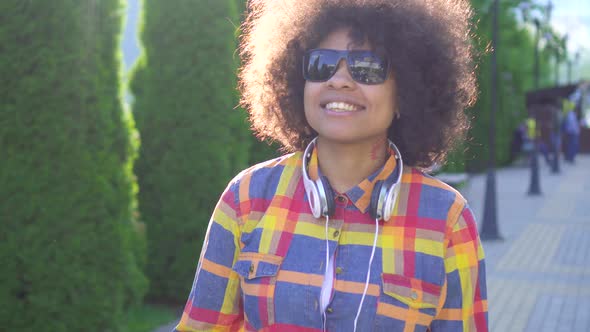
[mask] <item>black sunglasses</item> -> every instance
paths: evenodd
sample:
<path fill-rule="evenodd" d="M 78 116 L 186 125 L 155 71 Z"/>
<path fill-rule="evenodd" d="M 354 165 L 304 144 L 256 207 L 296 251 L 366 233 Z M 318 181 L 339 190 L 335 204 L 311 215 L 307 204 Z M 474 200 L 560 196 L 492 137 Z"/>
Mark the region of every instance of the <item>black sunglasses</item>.
<path fill-rule="evenodd" d="M 354 50 L 346 51 L 327 49 L 312 49 L 305 53 L 303 61 L 303 75 L 305 80 L 313 82 L 324 82 L 330 79 L 336 71 L 339 63 L 342 58 L 346 59 L 348 70 L 353 80 L 359 83 L 370 85 L 385 83 L 389 71 L 387 59 L 379 56 L 372 51 L 362 50 Z"/>

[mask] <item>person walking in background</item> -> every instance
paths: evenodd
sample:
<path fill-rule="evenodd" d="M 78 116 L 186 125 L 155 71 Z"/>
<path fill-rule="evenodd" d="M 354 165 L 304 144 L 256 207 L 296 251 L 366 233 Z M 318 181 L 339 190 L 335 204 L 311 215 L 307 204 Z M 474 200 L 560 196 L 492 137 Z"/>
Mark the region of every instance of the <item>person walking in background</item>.
<path fill-rule="evenodd" d="M 552 145 L 553 156 L 552 165 L 556 171 L 557 170 L 562 149 L 562 136 L 561 129 L 563 121 L 563 117 L 561 109 L 557 104 L 551 104 L 551 124 L 550 141 Z"/>
<path fill-rule="evenodd" d="M 577 153 L 579 148 L 580 126 L 575 110 L 575 104 L 568 100 L 564 100 L 563 105 L 563 110 L 565 114 L 563 122 L 563 131 L 566 138 L 565 159 L 567 162 L 574 163 L 575 161 L 575 157 Z"/>
<path fill-rule="evenodd" d="M 536 120 L 534 117 L 530 116 L 525 120 L 526 130 L 526 140 L 525 144 L 529 145 L 525 148 L 525 151 L 530 152 L 532 151 L 536 143 L 537 133 L 537 129 Z"/>
<path fill-rule="evenodd" d="M 454 189 L 422 171 L 444 159 L 451 146 L 464 137 L 469 122 L 463 111 L 475 102 L 476 84 L 471 54 L 470 26 L 472 11 L 468 1 L 341 0 L 271 1 L 250 1 L 241 44 L 243 64 L 239 74 L 243 105 L 258 136 L 278 142 L 288 154 L 244 170 L 229 183 L 213 212 L 190 294 L 176 331 L 429 331 L 433 332 L 488 331 L 486 279 L 484 255 L 473 214 L 466 200 Z"/>
<path fill-rule="evenodd" d="M 520 155 L 522 151 L 524 140 L 524 135 L 525 137 L 524 130 L 524 125 L 520 125 L 514 129 L 512 133 L 511 145 L 510 152 L 510 163 L 513 163 Z"/>
<path fill-rule="evenodd" d="M 542 109 L 542 112 L 550 116 L 550 121 L 541 121 L 537 127 L 537 131 L 538 137 L 537 139 L 538 143 L 539 151 L 542 155 L 548 167 L 551 168 L 554 166 L 556 149 L 555 148 L 556 141 L 555 134 L 555 118 L 553 114 L 560 113 L 559 109 L 555 110 L 553 106 L 549 104 L 545 104 Z"/>
<path fill-rule="evenodd" d="M 526 120 L 521 122 L 514 130 L 512 135 L 510 155 L 510 163 L 512 163 L 522 156 L 524 153 L 526 158 L 528 158 L 528 154 L 532 151 L 533 146 L 531 141 L 528 136 L 528 129 L 527 125 Z"/>
<path fill-rule="evenodd" d="M 522 146 L 521 150 L 525 155 L 527 162 L 527 164 L 530 163 L 531 155 L 536 144 L 536 122 L 534 118 L 529 116 L 519 125 L 518 130 L 522 136 Z"/>

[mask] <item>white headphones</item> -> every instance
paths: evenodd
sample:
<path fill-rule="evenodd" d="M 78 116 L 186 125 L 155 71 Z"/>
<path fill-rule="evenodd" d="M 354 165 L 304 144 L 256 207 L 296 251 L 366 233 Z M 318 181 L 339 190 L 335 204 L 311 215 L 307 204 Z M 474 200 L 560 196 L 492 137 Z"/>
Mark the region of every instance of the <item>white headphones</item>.
<path fill-rule="evenodd" d="M 328 181 L 324 177 L 320 177 L 316 180 L 312 180 L 308 174 L 308 165 L 314 148 L 316 144 L 317 136 L 309 143 L 304 152 L 302 166 L 303 180 L 305 189 L 312 214 L 316 218 L 330 216 L 334 214 L 334 194 Z M 398 162 L 395 170 L 396 174 L 393 178 L 389 178 L 383 181 L 377 181 L 372 191 L 369 212 L 372 218 L 387 221 L 391 216 L 395 206 L 395 202 L 399 192 L 403 167 L 403 162 L 399 151 L 393 142 L 389 140 L 389 146 L 395 152 L 394 156 Z"/>

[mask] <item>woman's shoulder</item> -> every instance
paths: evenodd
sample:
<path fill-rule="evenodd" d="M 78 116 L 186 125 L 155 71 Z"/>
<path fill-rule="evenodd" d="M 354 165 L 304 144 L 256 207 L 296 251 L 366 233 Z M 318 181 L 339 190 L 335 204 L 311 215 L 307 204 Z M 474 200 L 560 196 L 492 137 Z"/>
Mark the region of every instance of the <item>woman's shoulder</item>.
<path fill-rule="evenodd" d="M 432 188 L 447 193 L 447 195 L 463 198 L 462 194 L 455 188 L 439 178 L 426 172 L 425 170 L 419 168 L 407 166 L 404 165 L 404 170 L 402 180 L 402 182 L 407 183 L 420 184 L 424 187 Z"/>
<path fill-rule="evenodd" d="M 283 172 L 287 168 L 301 167 L 301 152 L 295 152 L 255 164 L 243 170 L 235 176 L 232 182 L 238 182 L 246 180 L 251 180 L 254 178 L 264 177 L 265 178 L 270 177 L 274 174 Z"/>
<path fill-rule="evenodd" d="M 299 176 L 300 172 L 302 156 L 302 152 L 295 152 L 262 162 L 251 166 L 245 169 L 235 176 L 230 182 L 229 187 L 233 187 L 236 191 L 243 195 L 248 195 L 249 197 L 264 198 L 269 199 L 274 193 L 280 181 L 284 180 L 288 177 L 290 180 L 294 176 Z"/>
<path fill-rule="evenodd" d="M 402 186 L 407 192 L 408 200 L 417 200 L 419 206 L 427 206 L 430 212 L 439 211 L 441 215 L 448 215 L 451 209 L 460 211 L 467 206 L 467 202 L 463 195 L 455 188 L 432 175 L 428 174 L 423 170 L 413 167 L 405 167 L 402 179 Z"/>

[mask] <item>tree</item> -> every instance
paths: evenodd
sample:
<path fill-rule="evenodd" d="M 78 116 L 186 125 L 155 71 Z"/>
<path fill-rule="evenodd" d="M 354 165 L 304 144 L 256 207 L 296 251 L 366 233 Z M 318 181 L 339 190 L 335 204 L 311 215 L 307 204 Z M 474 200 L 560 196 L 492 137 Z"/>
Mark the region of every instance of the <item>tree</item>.
<path fill-rule="evenodd" d="M 149 259 L 147 265 L 147 272 L 152 284 L 149 295 L 152 299 L 182 302 L 187 298 L 210 216 L 223 189 L 238 170 L 246 167 L 250 142 L 248 129 L 243 112 L 237 109 L 235 36 L 239 22 L 236 0 L 206 1 L 171 0 L 167 1 L 144 1 L 141 32 L 144 54 L 134 71 L 131 86 L 135 101 L 133 108 L 142 142 L 136 169 L 140 186 L 139 203 L 141 217 L 147 227 Z"/>
<path fill-rule="evenodd" d="M 132 172 L 136 144 L 132 138 L 134 130 L 132 118 L 122 110 L 119 76 L 118 37 L 120 32 L 122 7 L 120 0 L 62 1 L 36 1 L 5 0 L 0 3 L 0 147 L 2 158 L 0 165 L 0 302 L 0 327 L 13 331 L 118 331 L 125 305 L 139 301 L 148 283 L 140 271 L 141 241 L 134 218 L 136 186 Z"/>
<path fill-rule="evenodd" d="M 255 136 L 251 135 L 249 137 L 251 143 L 248 155 L 248 164 L 251 165 L 268 160 L 274 158 L 278 157 L 280 154 L 280 145 L 275 142 L 259 141 Z M 239 17 L 239 22 L 240 26 L 245 19 L 248 13 L 247 10 L 247 0 L 234 0 L 238 9 Z M 239 99 L 239 95 L 236 95 L 238 101 Z M 238 43 L 236 43 L 236 47 L 239 47 Z M 245 113 L 247 111 L 241 110 Z M 240 31 L 235 31 L 238 33 Z"/>
<path fill-rule="evenodd" d="M 497 49 L 498 77 L 498 112 L 496 116 L 497 123 L 496 127 L 497 165 L 508 164 L 510 153 L 510 140 L 512 136 L 512 132 L 527 115 L 525 104 L 525 93 L 533 89 L 534 38 L 533 33 L 526 25 L 516 19 L 518 5 L 523 1 L 515 0 L 501 1 L 499 16 L 499 40 Z M 471 0 L 475 13 L 474 21 L 476 25 L 474 42 L 476 52 L 477 76 L 480 93 L 476 105 L 467 112 L 472 120 L 468 141 L 456 151 L 450 155 L 446 169 L 453 171 L 480 171 L 486 168 L 488 155 L 489 115 L 491 103 L 489 93 L 491 89 L 490 74 L 490 52 L 488 52 L 491 38 L 491 1 L 485 0 Z M 545 52 L 540 52 L 540 76 L 541 86 L 551 84 L 549 55 Z"/>

